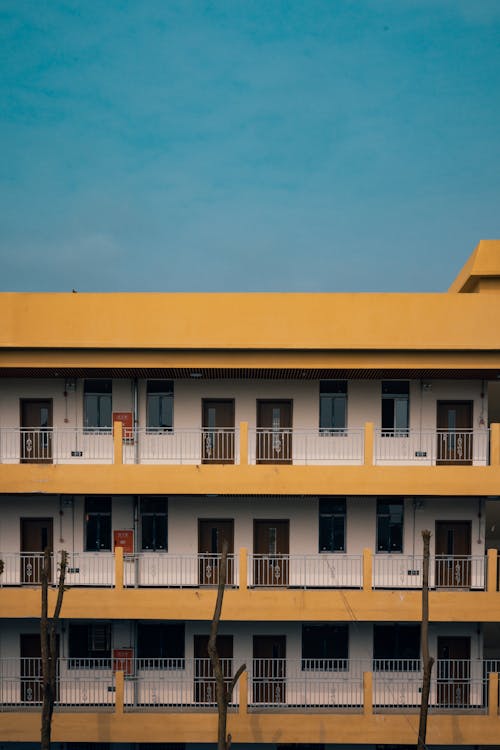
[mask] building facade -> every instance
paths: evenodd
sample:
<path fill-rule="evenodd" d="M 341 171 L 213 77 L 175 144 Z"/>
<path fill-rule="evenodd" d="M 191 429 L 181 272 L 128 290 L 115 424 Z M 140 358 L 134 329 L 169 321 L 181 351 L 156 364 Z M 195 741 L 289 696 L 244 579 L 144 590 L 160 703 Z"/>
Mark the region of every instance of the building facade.
<path fill-rule="evenodd" d="M 224 539 L 229 549 L 219 647 L 227 677 L 246 664 L 229 709 L 228 728 L 236 748 L 415 746 L 422 679 L 421 643 L 422 530 L 431 530 L 430 599 L 430 649 L 434 662 L 427 743 L 435 747 L 499 745 L 500 601 L 497 552 L 500 541 L 500 265 L 500 241 L 482 241 L 446 294 L 0 294 L 0 676 L 0 739 L 7 750 L 36 747 L 40 730 L 40 575 L 44 548 L 51 551 L 50 607 L 54 607 L 61 550 L 68 552 L 67 578 L 58 636 L 57 702 L 53 720 L 53 743 L 58 749 L 88 746 L 121 750 L 213 746 L 216 740 L 215 685 L 207 647 Z"/>

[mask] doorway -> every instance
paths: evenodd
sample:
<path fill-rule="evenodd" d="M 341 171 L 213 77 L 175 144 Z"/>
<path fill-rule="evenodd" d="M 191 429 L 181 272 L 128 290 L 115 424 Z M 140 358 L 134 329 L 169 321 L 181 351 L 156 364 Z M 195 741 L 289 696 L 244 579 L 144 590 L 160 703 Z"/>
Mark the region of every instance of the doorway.
<path fill-rule="evenodd" d="M 254 668 L 253 691 L 253 702 L 273 704 L 286 702 L 286 635 L 260 635 L 253 637 L 253 660 Z"/>
<path fill-rule="evenodd" d="M 435 528 L 435 587 L 460 588 L 469 588 L 471 583 L 471 521 L 436 521 Z"/>
<path fill-rule="evenodd" d="M 209 399 L 202 399 L 202 463 L 234 463 L 234 428 L 235 424 L 234 409 L 234 399 L 217 400 Z"/>
<path fill-rule="evenodd" d="M 437 464 L 472 465 L 473 453 L 473 401 L 437 401 Z"/>
<path fill-rule="evenodd" d="M 292 400 L 257 400 L 257 407 L 256 462 L 262 464 L 284 463 L 288 464 L 292 463 Z"/>
<path fill-rule="evenodd" d="M 289 520 L 266 520 L 254 520 L 254 559 L 253 582 L 255 586 L 287 586 L 289 581 Z"/>
<path fill-rule="evenodd" d="M 210 704 L 216 704 L 216 683 L 214 675 L 213 668 L 208 652 L 208 643 L 209 637 L 205 635 L 194 635 L 194 642 L 195 673 L 194 692 L 195 703 Z M 221 661 L 221 666 L 227 689 L 232 675 L 233 645 L 233 635 L 219 635 L 217 638 L 217 648 L 219 657 Z"/>
<path fill-rule="evenodd" d="M 21 583 L 26 584 L 41 584 L 41 574 L 43 563 L 43 553 L 46 548 L 52 553 L 53 549 L 53 518 L 21 518 Z M 52 559 L 51 561 L 49 581 L 52 582 Z"/>
<path fill-rule="evenodd" d="M 450 708 L 461 708 L 469 705 L 470 699 L 470 636 L 446 636 L 437 638 L 437 701 L 439 706 Z"/>
<path fill-rule="evenodd" d="M 43 698 L 42 683 L 41 652 L 40 633 L 33 634 L 20 634 L 20 650 L 21 666 L 20 670 L 21 690 L 21 703 L 41 703 Z M 59 636 L 57 636 L 56 645 L 56 654 L 59 655 Z M 56 701 L 58 698 L 58 683 L 56 679 Z"/>
<path fill-rule="evenodd" d="M 52 463 L 52 399 L 41 400 L 21 399 L 20 404 L 21 417 L 20 456 L 22 463 Z"/>
<path fill-rule="evenodd" d="M 219 558 L 221 554 L 224 540 L 228 541 L 228 555 L 226 577 L 226 585 L 233 585 L 234 581 L 234 540 L 234 519 L 198 519 L 199 582 L 203 585 L 219 585 Z"/>

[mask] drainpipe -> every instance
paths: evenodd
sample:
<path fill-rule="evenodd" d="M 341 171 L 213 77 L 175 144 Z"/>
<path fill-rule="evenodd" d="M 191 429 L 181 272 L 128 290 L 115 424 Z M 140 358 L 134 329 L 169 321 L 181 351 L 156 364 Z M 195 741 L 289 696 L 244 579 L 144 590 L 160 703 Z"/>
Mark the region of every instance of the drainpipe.
<path fill-rule="evenodd" d="M 134 463 L 137 464 L 139 463 L 139 437 L 138 428 L 139 424 L 138 405 L 138 379 L 134 377 L 133 382 L 133 404 L 134 422 L 133 426 L 134 440 Z"/>

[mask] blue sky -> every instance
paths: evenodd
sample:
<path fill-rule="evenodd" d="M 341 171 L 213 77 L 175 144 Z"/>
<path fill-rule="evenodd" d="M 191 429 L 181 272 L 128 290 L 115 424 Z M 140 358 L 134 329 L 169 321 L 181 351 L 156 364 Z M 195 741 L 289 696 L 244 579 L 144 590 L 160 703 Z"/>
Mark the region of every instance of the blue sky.
<path fill-rule="evenodd" d="M 497 0 L 281 0 L 176 1 L 0 0 L 0 289 L 4 291 L 382 291 L 444 291 L 480 238 L 500 238 L 500 4 Z"/>

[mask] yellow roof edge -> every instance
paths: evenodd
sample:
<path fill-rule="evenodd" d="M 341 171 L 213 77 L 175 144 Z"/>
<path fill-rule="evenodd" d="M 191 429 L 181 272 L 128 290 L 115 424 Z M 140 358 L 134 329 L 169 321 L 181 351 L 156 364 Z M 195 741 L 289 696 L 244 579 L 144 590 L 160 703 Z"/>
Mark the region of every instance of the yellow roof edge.
<path fill-rule="evenodd" d="M 473 291 L 479 278 L 490 277 L 500 277 L 500 240 L 481 240 L 447 291 L 454 293 L 467 293 Z"/>

